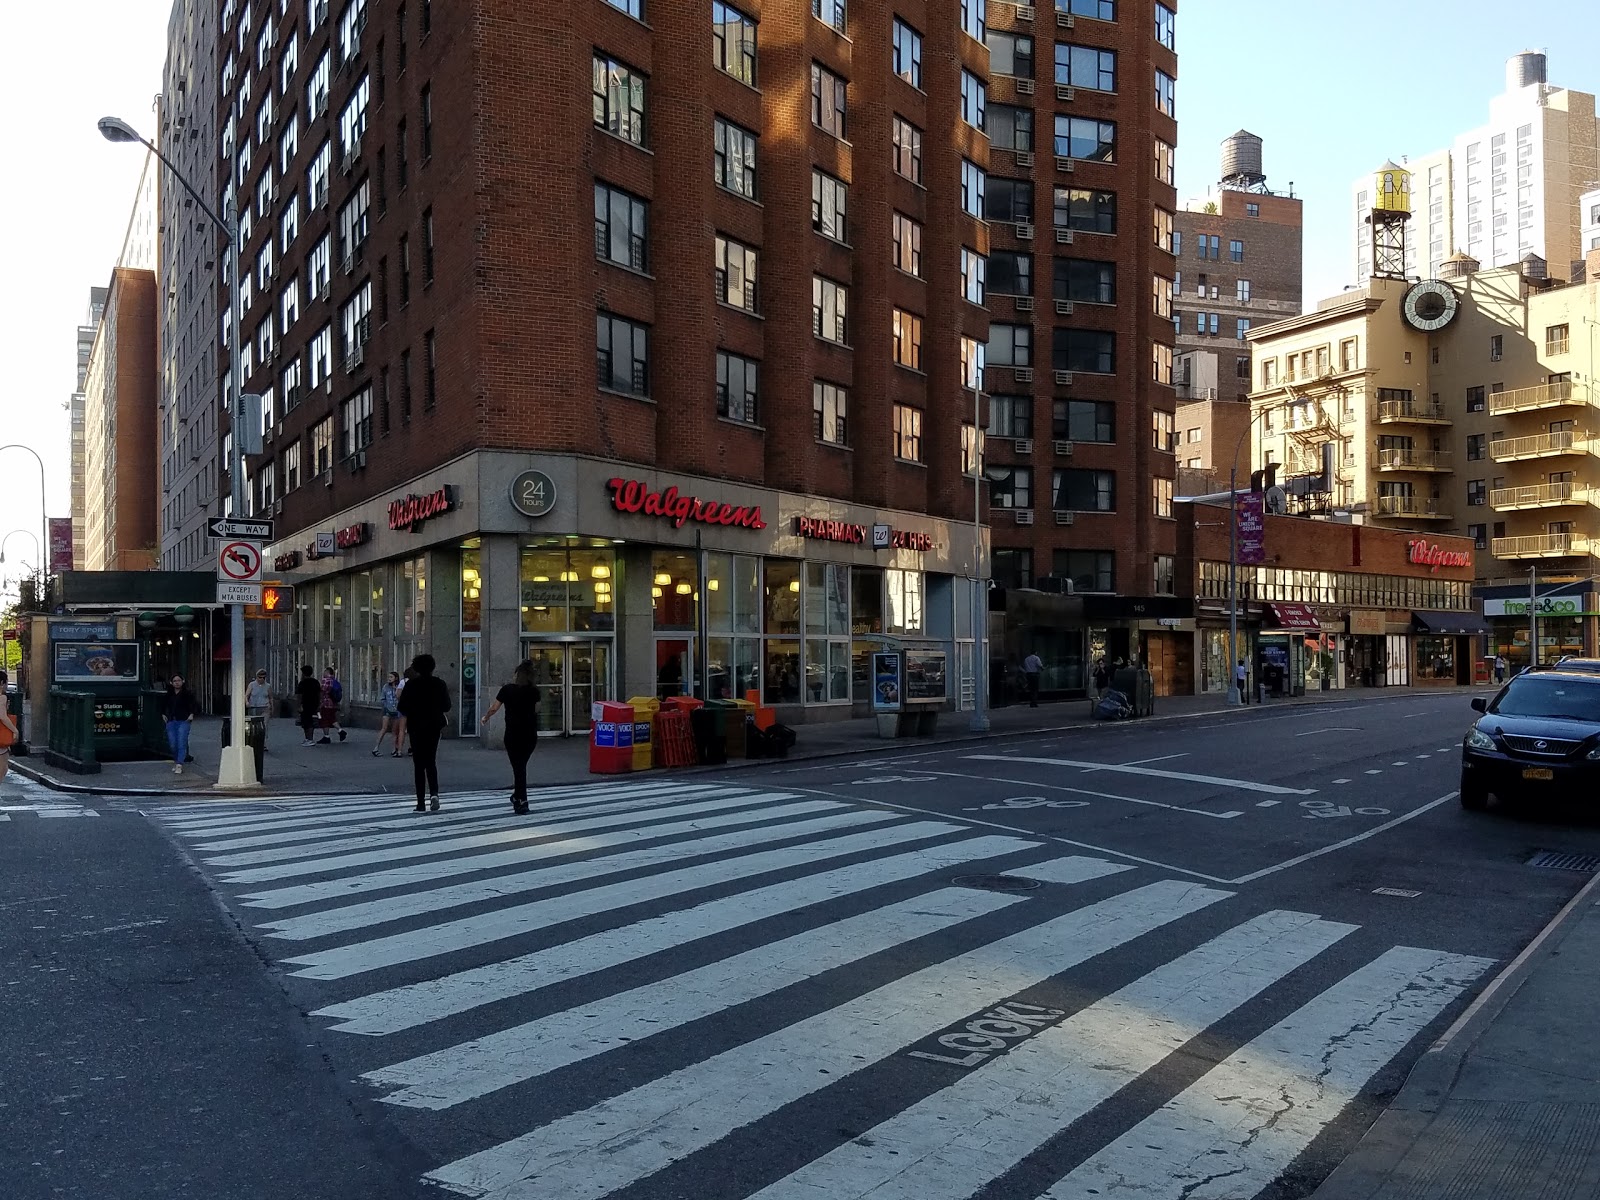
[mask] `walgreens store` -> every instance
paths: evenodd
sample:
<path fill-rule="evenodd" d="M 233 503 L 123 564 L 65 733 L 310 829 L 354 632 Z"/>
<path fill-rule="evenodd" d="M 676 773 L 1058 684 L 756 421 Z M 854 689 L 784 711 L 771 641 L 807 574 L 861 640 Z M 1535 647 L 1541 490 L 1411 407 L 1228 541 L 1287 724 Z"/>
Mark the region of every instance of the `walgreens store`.
<path fill-rule="evenodd" d="M 285 620 L 256 623 L 253 661 L 267 661 L 279 692 L 291 687 L 301 664 L 338 666 L 351 703 L 374 714 L 383 676 L 427 650 L 457 699 L 456 732 L 475 736 L 478 716 L 518 662 L 532 659 L 543 691 L 543 729 L 585 733 L 594 700 L 686 694 L 740 698 L 754 690 L 789 723 L 845 718 L 869 712 L 868 655 L 890 643 L 918 651 L 945 670 L 948 707 L 971 707 L 977 657 L 974 578 L 987 579 L 987 534 L 972 525 L 582 457 L 478 451 L 414 480 L 399 493 L 343 512 L 321 529 L 300 530 L 267 549 L 275 579 L 297 585 L 295 614 Z"/>

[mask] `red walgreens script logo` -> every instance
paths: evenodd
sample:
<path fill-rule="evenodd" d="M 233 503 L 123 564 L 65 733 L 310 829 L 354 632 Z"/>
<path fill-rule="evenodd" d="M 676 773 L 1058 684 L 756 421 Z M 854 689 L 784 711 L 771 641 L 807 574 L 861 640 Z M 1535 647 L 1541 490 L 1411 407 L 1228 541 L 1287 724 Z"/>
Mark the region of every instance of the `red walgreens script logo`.
<path fill-rule="evenodd" d="M 644 481 L 611 478 L 607 482 L 613 508 L 619 512 L 649 515 L 671 521 L 676 529 L 691 521 L 711 525 L 734 526 L 758 530 L 767 528 L 759 506 L 734 506 L 723 502 L 704 500 L 680 493 L 674 484 L 662 492 L 651 491 Z"/>
<path fill-rule="evenodd" d="M 1409 560 L 1412 564 L 1430 566 L 1430 572 L 1436 572 L 1439 567 L 1465 568 L 1471 566 L 1471 556 L 1469 552 L 1444 550 L 1436 544 L 1430 546 L 1425 540 L 1412 540 L 1408 542 Z"/>
<path fill-rule="evenodd" d="M 447 485 L 432 493 L 421 496 L 410 494 L 401 499 L 391 501 L 388 507 L 388 525 L 393 530 L 406 530 L 413 531 L 429 518 L 451 512 L 455 507 L 451 489 Z"/>

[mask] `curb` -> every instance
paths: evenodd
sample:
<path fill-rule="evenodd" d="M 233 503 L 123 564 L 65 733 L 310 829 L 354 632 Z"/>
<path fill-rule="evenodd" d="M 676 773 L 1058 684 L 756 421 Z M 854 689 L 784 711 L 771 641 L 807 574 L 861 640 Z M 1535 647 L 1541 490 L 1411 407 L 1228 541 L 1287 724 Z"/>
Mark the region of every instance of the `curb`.
<path fill-rule="evenodd" d="M 1453 1023 L 1416 1061 L 1395 1097 L 1354 1148 L 1313 1193 L 1308 1200 L 1362 1200 L 1383 1195 L 1390 1171 L 1426 1133 L 1428 1126 L 1447 1098 L 1469 1053 L 1525 983 L 1591 906 L 1599 903 L 1600 873 L 1595 874 L 1505 967 L 1501 969 Z"/>
<path fill-rule="evenodd" d="M 910 754 L 942 746 L 1038 736 L 1104 728 L 1118 728 L 1256 712 L 1274 712 L 1286 709 L 1335 708 L 1409 699 L 1428 693 L 1410 691 L 1401 696 L 1372 696 L 1335 700 L 1292 699 L 1263 704 L 1229 706 L 1192 712 L 1148 716 L 1129 722 L 1077 722 L 975 734 L 966 732 L 930 740 L 908 739 L 902 749 Z M 11 769 L 49 789 L 67 794 L 126 797 L 164 797 L 175 800 L 191 794 L 195 799 L 219 800 L 277 798 L 284 795 L 269 788 L 170 792 L 165 790 L 98 787 L 62 782 L 20 762 L 13 762 Z M 711 774 L 771 766 L 774 762 L 794 762 L 873 756 L 896 748 L 897 738 L 882 745 L 825 750 L 783 759 L 743 759 L 721 764 L 674 769 L 677 775 Z M 298 799 L 369 795 L 406 795 L 410 793 L 345 787 L 340 790 L 292 793 Z M 596 776 L 580 782 L 539 785 L 540 790 L 611 780 L 615 776 Z M 1478 694 L 1477 688 L 1468 688 L 1461 694 Z"/>

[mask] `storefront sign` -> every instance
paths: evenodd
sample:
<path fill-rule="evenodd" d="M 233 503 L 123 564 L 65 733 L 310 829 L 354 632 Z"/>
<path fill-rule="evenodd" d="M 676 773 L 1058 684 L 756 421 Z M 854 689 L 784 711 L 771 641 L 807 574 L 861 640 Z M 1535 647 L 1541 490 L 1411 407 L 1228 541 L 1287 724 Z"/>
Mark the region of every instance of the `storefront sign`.
<path fill-rule="evenodd" d="M 1535 612 L 1541 617 L 1577 617 L 1591 615 L 1587 610 L 1591 607 L 1588 596 L 1553 597 L 1547 596 L 1538 598 Z M 1525 599 L 1512 599 L 1490 600 L 1485 599 L 1483 607 L 1485 617 L 1517 617 L 1526 618 L 1529 614 L 1529 601 Z"/>
<path fill-rule="evenodd" d="M 1472 566 L 1471 551 L 1460 551 L 1446 550 L 1435 544 L 1431 545 L 1423 539 L 1408 541 L 1408 559 L 1412 564 L 1429 566 L 1431 572 L 1436 573 L 1439 567 L 1468 568 Z"/>
<path fill-rule="evenodd" d="M 388 523 L 390 529 L 414 532 L 428 519 L 454 511 L 456 506 L 453 488 L 446 484 L 434 492 L 424 495 L 409 494 L 401 499 L 391 501 L 388 507 Z"/>
<path fill-rule="evenodd" d="M 514 507 L 523 514 L 531 518 L 538 518 L 548 515 L 555 506 L 557 498 L 556 485 L 549 475 L 542 471 L 530 469 L 517 474 L 511 485 L 511 500 Z"/>
<path fill-rule="evenodd" d="M 273 570 L 280 572 L 294 570 L 300 566 L 302 559 L 301 552 L 296 550 L 287 552 L 276 556 L 273 562 Z"/>
<path fill-rule="evenodd" d="M 366 543 L 370 537 L 370 526 L 365 522 L 359 522 L 335 531 L 335 545 L 341 550 L 357 547 Z"/>
<path fill-rule="evenodd" d="M 110 641 L 117 640 L 117 628 L 115 622 L 52 622 L 49 626 L 49 635 L 52 640 L 69 641 Z M 19 621 L 18 636 L 21 633 Z"/>
<path fill-rule="evenodd" d="M 1265 524 L 1262 493 L 1251 492 L 1238 497 L 1236 518 L 1237 562 L 1241 565 L 1262 565 L 1265 561 Z"/>
<path fill-rule="evenodd" d="M 662 492 L 652 491 L 643 481 L 612 478 L 605 483 L 611 494 L 611 503 L 615 511 L 655 516 L 670 521 L 676 529 L 691 521 L 709 525 L 731 526 L 757 530 L 767 528 L 759 506 L 736 506 L 713 500 L 706 500 L 680 493 L 674 484 Z"/>
<path fill-rule="evenodd" d="M 105 736 L 139 736 L 140 728 L 137 701 L 132 698 L 95 700 L 92 713 L 95 734 Z"/>
<path fill-rule="evenodd" d="M 873 549 L 909 549 L 919 551 L 930 551 L 935 547 L 931 534 L 896 529 L 886 524 L 876 524 L 870 527 L 855 523 L 796 516 L 795 521 L 795 533 L 804 538 L 860 545 L 867 542 L 870 534 Z"/>
<path fill-rule="evenodd" d="M 1387 630 L 1387 613 L 1383 610 L 1352 610 L 1349 615 L 1349 633 L 1355 636 L 1384 636 Z"/>

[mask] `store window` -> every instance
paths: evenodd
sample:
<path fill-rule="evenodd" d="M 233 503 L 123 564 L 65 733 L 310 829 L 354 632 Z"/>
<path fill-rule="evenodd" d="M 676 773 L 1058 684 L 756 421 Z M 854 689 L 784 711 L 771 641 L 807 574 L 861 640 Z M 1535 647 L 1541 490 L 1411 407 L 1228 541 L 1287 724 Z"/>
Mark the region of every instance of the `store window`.
<path fill-rule="evenodd" d="M 886 571 L 884 580 L 886 633 L 900 635 L 919 635 L 925 632 L 924 592 L 924 575 L 919 571 L 891 569 Z"/>
<path fill-rule="evenodd" d="M 765 563 L 763 586 L 764 680 L 764 699 L 767 704 L 795 704 L 801 701 L 801 668 L 800 653 L 801 601 L 800 562 L 768 559 Z"/>
<path fill-rule="evenodd" d="M 803 593 L 805 633 L 805 699 L 808 704 L 831 703 L 850 700 L 850 653 L 851 611 L 849 595 L 850 571 L 844 564 L 806 563 Z"/>
<path fill-rule="evenodd" d="M 615 555 L 611 547 L 582 547 L 549 543 L 522 548 L 519 573 L 521 621 L 524 634 L 548 634 L 572 632 L 612 632 L 615 627 Z"/>
<path fill-rule="evenodd" d="M 706 665 L 708 698 L 720 699 L 743 698 L 747 692 L 761 689 L 761 617 L 759 583 L 759 561 L 753 557 L 711 553 L 706 556 L 705 599 L 707 639 Z"/>
<path fill-rule="evenodd" d="M 665 551 L 657 551 L 652 556 L 652 597 L 653 627 L 659 631 L 694 630 L 697 626 L 697 574 L 694 554 Z"/>
<path fill-rule="evenodd" d="M 475 545 L 462 549 L 460 574 L 461 600 L 461 628 L 464 633 L 481 631 L 482 595 L 481 548 Z"/>

